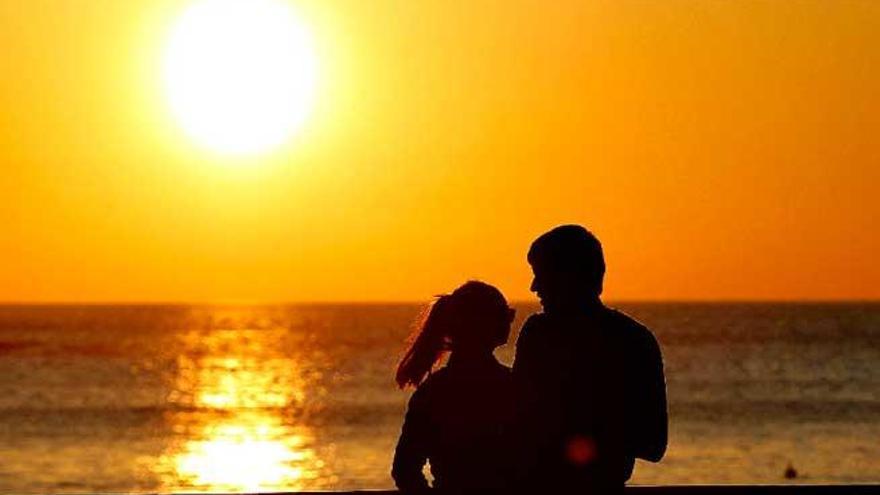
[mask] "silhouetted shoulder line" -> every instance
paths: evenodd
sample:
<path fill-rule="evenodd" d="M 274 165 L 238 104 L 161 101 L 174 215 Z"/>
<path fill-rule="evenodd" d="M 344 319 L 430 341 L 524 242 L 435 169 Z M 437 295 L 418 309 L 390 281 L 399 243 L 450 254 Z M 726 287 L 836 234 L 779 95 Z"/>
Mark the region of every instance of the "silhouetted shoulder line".
<path fill-rule="evenodd" d="M 662 363 L 662 353 L 659 342 L 653 332 L 640 322 L 620 311 L 609 308 L 608 317 L 612 324 L 608 326 L 613 328 L 612 332 L 618 334 L 620 339 L 633 351 L 640 355 L 645 362 Z"/>
<path fill-rule="evenodd" d="M 531 325 L 541 324 L 546 320 L 547 316 L 544 312 L 535 313 L 530 315 L 526 320 L 523 325 L 524 328 Z"/>
<path fill-rule="evenodd" d="M 626 322 L 632 325 L 640 327 L 647 329 L 645 325 L 636 319 L 620 310 L 615 308 L 610 307 L 606 307 L 606 308 L 611 316 L 621 322 Z"/>
<path fill-rule="evenodd" d="M 543 326 L 546 320 L 546 315 L 543 313 L 536 313 L 529 316 L 523 324 L 520 330 L 516 343 L 517 347 L 518 347 L 524 342 L 528 340 L 539 331 L 538 329 Z"/>
<path fill-rule="evenodd" d="M 655 337 L 648 327 L 639 321 L 617 309 L 612 308 L 608 308 L 608 316 L 614 326 L 630 332 L 635 336 L 655 340 Z"/>

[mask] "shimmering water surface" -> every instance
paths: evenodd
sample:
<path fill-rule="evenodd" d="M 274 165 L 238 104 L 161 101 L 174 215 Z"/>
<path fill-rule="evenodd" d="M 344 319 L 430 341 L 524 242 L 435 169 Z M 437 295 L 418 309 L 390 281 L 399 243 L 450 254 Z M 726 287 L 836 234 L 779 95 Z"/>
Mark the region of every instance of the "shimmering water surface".
<path fill-rule="evenodd" d="M 288 306 L 0 307 L 0 492 L 254 491 L 390 487 L 389 464 L 408 394 L 394 388 L 391 371 L 420 306 L 415 305 L 316 305 Z M 656 332 L 665 353 L 671 413 L 671 447 L 661 465 L 639 464 L 633 481 L 637 483 L 779 483 L 789 462 L 799 471 L 795 482 L 880 482 L 880 304 L 626 304 L 618 306 L 648 324 Z M 497 352 L 503 362 L 512 361 L 512 345 Z M 522 317 L 538 308 L 521 305 Z"/>

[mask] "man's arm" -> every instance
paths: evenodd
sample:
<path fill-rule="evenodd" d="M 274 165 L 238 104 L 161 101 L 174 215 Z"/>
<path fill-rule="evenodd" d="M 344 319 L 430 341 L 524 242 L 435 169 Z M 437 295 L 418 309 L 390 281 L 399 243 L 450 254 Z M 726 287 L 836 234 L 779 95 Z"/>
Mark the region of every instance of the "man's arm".
<path fill-rule="evenodd" d="M 635 457 L 657 463 L 663 456 L 666 450 L 668 439 L 668 420 L 665 378 L 662 357 L 659 345 L 649 330 L 643 328 L 644 332 L 639 347 L 641 352 L 637 355 L 639 375 L 635 377 L 635 382 L 638 386 L 638 390 L 634 390 L 635 407 L 632 413 L 636 415 L 633 419 L 634 435 L 632 445 Z"/>

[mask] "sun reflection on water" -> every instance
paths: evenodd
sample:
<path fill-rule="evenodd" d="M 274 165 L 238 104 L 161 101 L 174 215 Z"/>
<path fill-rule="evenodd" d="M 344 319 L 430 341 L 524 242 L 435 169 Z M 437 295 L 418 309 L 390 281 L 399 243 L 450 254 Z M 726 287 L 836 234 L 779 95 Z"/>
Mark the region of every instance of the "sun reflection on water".
<path fill-rule="evenodd" d="M 317 476 L 315 469 L 321 467 L 312 450 L 304 447 L 304 437 L 292 435 L 277 417 L 260 413 L 248 413 L 238 416 L 233 420 L 205 425 L 202 437 L 187 442 L 173 460 L 179 484 L 212 491 L 258 491 L 270 489 L 299 489 L 303 480 Z"/>
<path fill-rule="evenodd" d="M 296 411 L 300 411 L 307 394 L 309 379 L 291 356 L 280 355 L 276 345 L 284 330 L 215 330 L 209 333 L 195 333 L 185 336 L 191 352 L 178 356 L 173 390 L 167 400 L 178 407 L 171 420 L 179 439 L 162 454 L 157 470 L 167 490 L 198 491 L 249 492 L 273 490 L 296 490 L 323 474 L 324 463 L 315 454 L 312 430 L 296 421 Z"/>

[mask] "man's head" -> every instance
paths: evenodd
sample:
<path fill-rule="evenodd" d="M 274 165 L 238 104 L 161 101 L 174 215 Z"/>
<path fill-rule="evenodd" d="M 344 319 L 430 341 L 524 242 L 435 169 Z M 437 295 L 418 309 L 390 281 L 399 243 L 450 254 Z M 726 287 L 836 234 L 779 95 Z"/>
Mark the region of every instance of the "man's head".
<path fill-rule="evenodd" d="M 533 270 L 534 278 L 530 289 L 538 295 L 546 311 L 554 311 L 580 307 L 597 300 L 602 293 L 605 264 L 601 245 L 599 241 L 590 231 L 579 225 L 563 225 L 546 232 L 533 242 L 528 253 L 528 260 Z"/>

